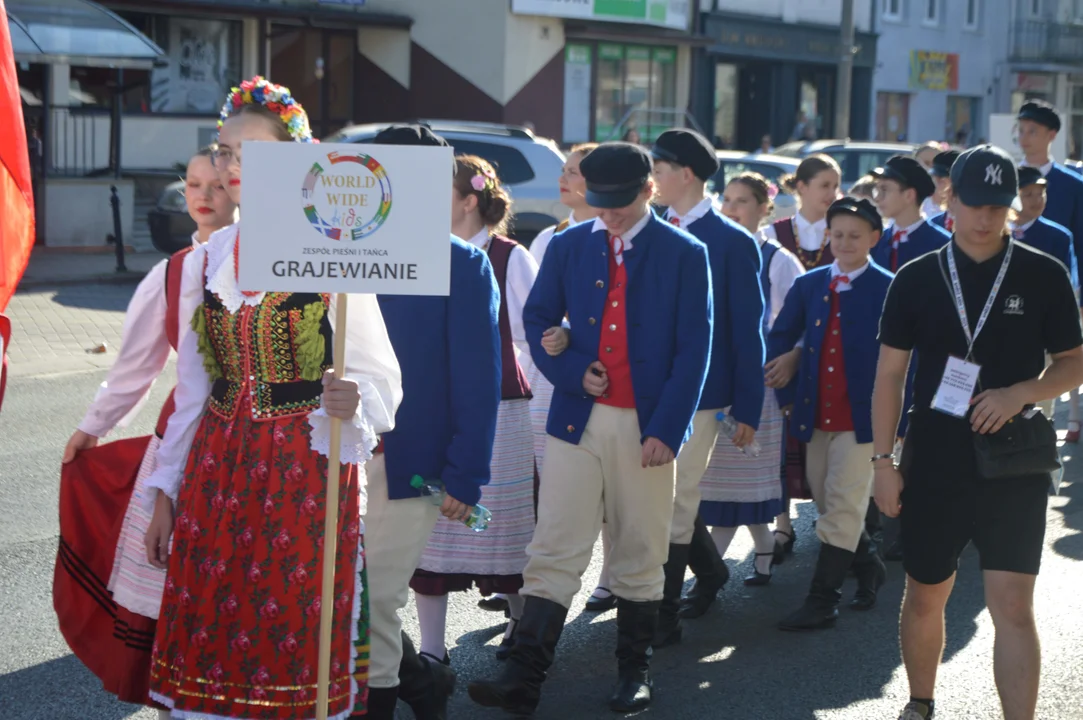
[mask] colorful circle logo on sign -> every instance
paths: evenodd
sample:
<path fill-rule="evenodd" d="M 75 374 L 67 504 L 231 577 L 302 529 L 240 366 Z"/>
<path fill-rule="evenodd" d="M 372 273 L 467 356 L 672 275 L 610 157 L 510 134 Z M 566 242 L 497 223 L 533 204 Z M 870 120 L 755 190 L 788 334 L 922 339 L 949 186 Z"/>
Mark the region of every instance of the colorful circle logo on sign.
<path fill-rule="evenodd" d="M 378 230 L 389 216 L 392 204 L 391 183 L 386 171 L 374 158 L 363 153 L 345 153 L 336 151 L 328 154 L 326 163 L 315 162 L 306 177 L 301 191 L 304 213 L 314 228 L 321 234 L 333 240 L 361 240 Z"/>

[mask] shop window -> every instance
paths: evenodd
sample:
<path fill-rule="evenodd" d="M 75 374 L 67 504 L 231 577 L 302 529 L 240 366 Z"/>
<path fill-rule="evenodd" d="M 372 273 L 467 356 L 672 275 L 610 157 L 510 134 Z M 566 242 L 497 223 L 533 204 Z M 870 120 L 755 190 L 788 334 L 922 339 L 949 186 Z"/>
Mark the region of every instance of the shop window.
<path fill-rule="evenodd" d="M 908 140 L 908 124 L 910 95 L 905 93 L 877 92 L 876 138 L 878 141 L 897 142 Z"/>
<path fill-rule="evenodd" d="M 455 154 L 475 155 L 484 159 L 494 166 L 502 183 L 510 185 L 526 182 L 534 178 L 535 174 L 530 164 L 522 153 L 514 148 L 508 146 L 469 140 L 458 139 L 451 141 Z"/>
<path fill-rule="evenodd" d="M 902 8 L 903 0 L 883 0 L 882 18 L 889 21 L 898 22 L 902 20 Z"/>
<path fill-rule="evenodd" d="M 941 0 L 921 0 L 924 7 L 923 20 L 923 24 L 929 26 L 935 26 L 939 24 L 940 18 L 940 12 Z"/>
<path fill-rule="evenodd" d="M 964 28 L 968 30 L 977 30 L 979 26 L 980 16 L 981 0 L 966 0 L 966 9 L 964 21 Z"/>
<path fill-rule="evenodd" d="M 947 101 L 947 109 L 945 141 L 963 146 L 968 146 L 976 142 L 976 122 L 980 115 L 980 99 L 961 96 L 948 96 Z"/>
<path fill-rule="evenodd" d="M 597 49 L 597 89 L 595 95 L 595 139 L 601 141 L 619 139 L 634 129 L 643 143 L 651 142 L 665 129 L 682 123 L 676 107 L 676 51 L 672 48 L 653 48 L 632 45 L 598 44 Z"/>
<path fill-rule="evenodd" d="M 738 67 L 733 64 L 718 64 L 715 69 L 714 114 L 714 142 L 716 146 L 724 148 L 733 147 L 736 140 L 738 109 Z"/>

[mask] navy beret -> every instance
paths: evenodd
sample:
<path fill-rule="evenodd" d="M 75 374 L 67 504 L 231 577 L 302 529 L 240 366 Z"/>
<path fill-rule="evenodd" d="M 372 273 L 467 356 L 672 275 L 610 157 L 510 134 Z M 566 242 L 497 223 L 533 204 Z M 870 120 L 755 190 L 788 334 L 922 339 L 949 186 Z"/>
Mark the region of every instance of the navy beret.
<path fill-rule="evenodd" d="M 624 142 L 607 142 L 599 145 L 581 161 L 580 170 L 586 184 L 585 199 L 588 205 L 597 208 L 621 208 L 632 204 L 641 192 L 650 175 L 652 168 L 651 156 L 645 149 L 635 144 Z"/>
<path fill-rule="evenodd" d="M 883 224 L 882 219 L 874 204 L 865 198 L 856 198 L 848 196 L 835 201 L 827 211 L 827 220 L 829 227 L 835 215 L 846 214 L 856 216 L 866 221 L 878 232 L 883 232 Z"/>
<path fill-rule="evenodd" d="M 952 166 L 961 153 L 956 150 L 948 150 L 939 153 L 934 157 L 933 166 L 930 172 L 935 177 L 941 177 L 945 178 L 950 177 Z"/>
<path fill-rule="evenodd" d="M 933 195 L 936 189 L 935 183 L 926 169 L 922 166 L 920 162 L 911 156 L 895 155 L 887 160 L 883 167 L 877 168 L 870 173 L 879 179 L 891 180 L 900 184 L 905 188 L 915 189 L 919 203 L 929 196 Z"/>
<path fill-rule="evenodd" d="M 1052 130 L 1060 132 L 1061 126 L 1061 121 L 1059 115 L 1052 104 L 1042 100 L 1030 100 L 1021 106 L 1018 116 L 1018 120 L 1030 120 L 1040 124 Z"/>
<path fill-rule="evenodd" d="M 707 181 L 718 171 L 720 164 L 714 148 L 706 138 L 693 130 L 678 128 L 665 131 L 656 139 L 652 152 L 654 159 L 668 162 L 681 166 L 690 168 L 699 179 Z"/>
<path fill-rule="evenodd" d="M 430 128 L 417 124 L 401 124 L 389 126 L 376 135 L 372 142 L 374 144 L 401 145 L 449 147 L 449 143 L 442 137 L 432 132 Z"/>
<path fill-rule="evenodd" d="M 1046 178 L 1042 175 L 1041 171 L 1037 168 L 1029 166 L 1022 166 L 1018 168 L 1018 184 L 1019 188 L 1035 184 L 1047 184 Z"/>

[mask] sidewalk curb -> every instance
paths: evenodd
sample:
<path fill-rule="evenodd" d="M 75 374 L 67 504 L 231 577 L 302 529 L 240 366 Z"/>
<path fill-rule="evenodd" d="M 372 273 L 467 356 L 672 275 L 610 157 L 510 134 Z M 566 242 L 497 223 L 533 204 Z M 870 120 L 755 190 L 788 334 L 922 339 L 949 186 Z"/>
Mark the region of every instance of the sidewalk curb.
<path fill-rule="evenodd" d="M 149 271 L 126 271 L 76 277 L 48 278 L 23 278 L 16 288 L 16 292 L 32 289 L 37 289 L 53 287 L 100 284 L 120 285 L 125 284 L 137 284 L 147 275 Z"/>

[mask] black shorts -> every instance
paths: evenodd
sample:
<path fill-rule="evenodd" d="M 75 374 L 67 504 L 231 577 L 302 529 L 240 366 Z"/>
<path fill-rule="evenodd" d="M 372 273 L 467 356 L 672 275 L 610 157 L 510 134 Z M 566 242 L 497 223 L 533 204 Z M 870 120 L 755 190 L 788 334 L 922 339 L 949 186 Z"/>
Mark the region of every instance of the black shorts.
<path fill-rule="evenodd" d="M 923 584 L 938 584 L 950 578 L 956 572 L 960 555 L 971 540 L 978 550 L 982 569 L 1038 575 L 1044 543 L 1047 507 L 1051 481 L 1048 474 L 986 481 L 977 475 L 971 435 L 966 423 L 931 411 L 925 411 L 917 417 L 912 417 L 904 447 L 901 465 L 904 481 L 900 527 L 905 569 L 910 577 Z"/>

